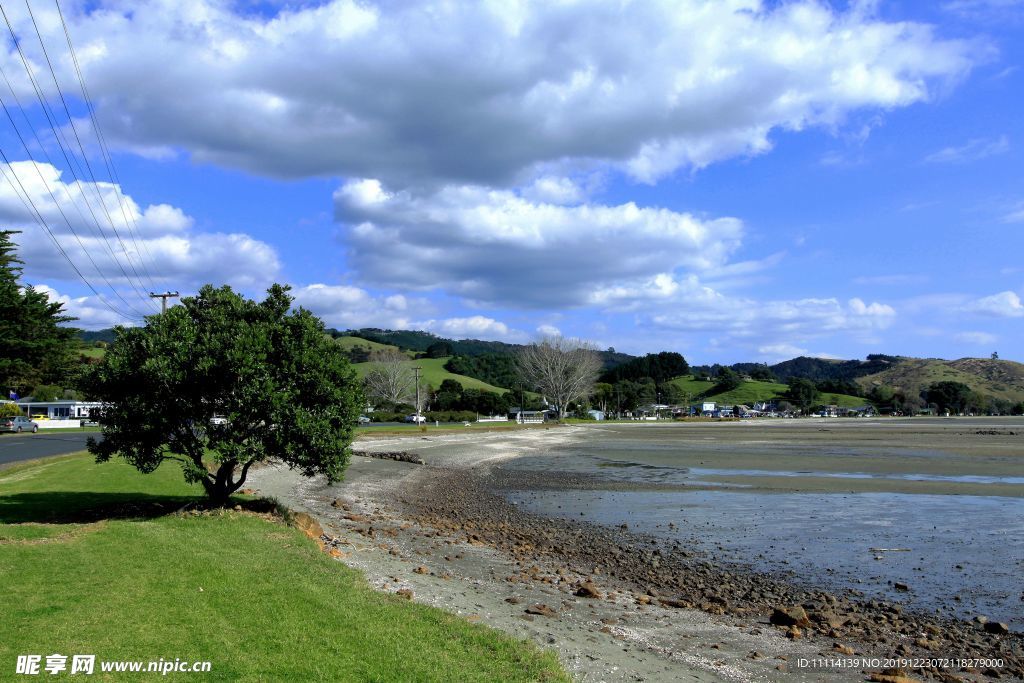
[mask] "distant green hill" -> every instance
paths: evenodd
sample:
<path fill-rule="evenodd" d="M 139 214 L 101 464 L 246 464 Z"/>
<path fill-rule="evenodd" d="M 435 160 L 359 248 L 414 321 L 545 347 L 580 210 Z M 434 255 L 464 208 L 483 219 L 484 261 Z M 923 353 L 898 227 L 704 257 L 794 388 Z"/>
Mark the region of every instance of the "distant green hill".
<path fill-rule="evenodd" d="M 440 342 L 450 345 L 452 355 L 459 356 L 478 356 L 488 354 L 498 354 L 513 355 L 523 346 L 504 342 L 470 339 L 459 340 L 442 338 L 431 333 L 415 330 L 388 330 L 376 328 L 361 328 L 361 329 L 341 331 L 327 330 L 333 337 L 342 338 L 347 336 L 360 338 L 386 345 L 392 345 L 404 349 L 422 353 L 427 351 L 429 347 Z M 598 351 L 605 369 L 613 368 L 634 358 L 632 355 L 617 352 L 613 349 Z"/>
<path fill-rule="evenodd" d="M 908 359 L 882 354 L 869 354 L 864 361 L 815 358 L 802 356 L 773 365 L 769 368 L 779 382 L 785 382 L 794 377 L 809 379 L 816 382 L 854 380 L 872 374 L 882 372 Z M 742 368 L 733 366 L 739 372 L 747 372 Z"/>
<path fill-rule="evenodd" d="M 903 390 L 906 394 L 918 395 L 932 384 L 942 381 L 960 382 L 978 393 L 1014 402 L 1024 401 L 1024 364 L 1008 360 L 968 358 L 951 361 L 939 359 L 924 359 L 905 358 L 883 371 L 858 378 L 857 382 L 867 391 L 876 386 L 883 386 Z"/>
<path fill-rule="evenodd" d="M 751 406 L 756 402 L 783 398 L 788 388 L 787 384 L 761 381 L 744 381 L 740 386 L 733 390 L 716 394 L 705 394 L 715 386 L 714 382 L 697 380 L 690 376 L 683 376 L 670 382 L 689 396 L 692 403 L 698 395 L 704 394 L 706 400 L 728 405 L 741 404 Z M 821 404 L 852 408 L 862 406 L 867 403 L 866 399 L 850 395 L 830 393 L 822 393 L 819 400 Z"/>
<path fill-rule="evenodd" d="M 406 363 L 411 367 L 422 367 L 421 378 L 424 383 L 435 389 L 439 388 L 444 379 L 453 379 L 457 381 L 466 389 L 477 389 L 502 394 L 506 393 L 507 389 L 491 385 L 474 378 L 452 373 L 445 369 L 444 364 L 450 359 L 446 358 L 428 359 L 423 358 L 415 360 L 411 359 Z M 364 377 L 373 365 L 369 362 L 353 364 L 360 377 Z"/>

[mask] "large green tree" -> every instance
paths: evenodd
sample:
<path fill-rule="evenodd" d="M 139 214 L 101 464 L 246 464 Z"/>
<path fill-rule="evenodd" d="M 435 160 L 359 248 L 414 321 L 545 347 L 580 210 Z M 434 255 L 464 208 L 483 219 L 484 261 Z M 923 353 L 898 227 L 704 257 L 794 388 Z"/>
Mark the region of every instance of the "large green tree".
<path fill-rule="evenodd" d="M 964 412 L 971 401 L 971 388 L 962 383 L 953 381 L 942 381 L 931 384 L 926 391 L 927 401 L 936 405 L 939 411 L 949 411 L 955 413 Z"/>
<path fill-rule="evenodd" d="M 169 459 L 181 462 L 187 480 L 201 483 L 213 503 L 222 504 L 245 483 L 251 465 L 269 458 L 279 459 L 307 476 L 323 474 L 332 482 L 341 479 L 350 459 L 350 446 L 363 400 L 360 384 L 342 349 L 325 336 L 322 323 L 306 309 L 290 312 L 291 300 L 286 287 L 274 285 L 263 302 L 249 301 L 226 287 L 205 286 L 196 297 L 187 297 L 164 314 L 150 317 L 145 328 L 120 328 L 104 359 L 86 379 L 91 396 L 106 403 L 99 418 L 105 439 L 89 441 L 89 449 L 101 463 L 117 454 L 148 474 Z"/>
<path fill-rule="evenodd" d="M 788 399 L 798 406 L 803 414 L 808 414 L 815 405 L 819 398 L 819 392 L 817 387 L 812 380 L 804 378 L 794 378 L 789 379 L 786 395 Z"/>
<path fill-rule="evenodd" d="M 64 314 L 63 304 L 51 301 L 46 294 L 20 282 L 23 262 L 17 258 L 12 237 L 17 231 L 0 231 L 0 341 L 0 389 L 5 397 L 8 390 L 16 390 L 23 394 L 39 383 L 64 384 L 72 372 L 74 360 L 73 352 L 75 329 L 60 325 L 75 319 Z"/>

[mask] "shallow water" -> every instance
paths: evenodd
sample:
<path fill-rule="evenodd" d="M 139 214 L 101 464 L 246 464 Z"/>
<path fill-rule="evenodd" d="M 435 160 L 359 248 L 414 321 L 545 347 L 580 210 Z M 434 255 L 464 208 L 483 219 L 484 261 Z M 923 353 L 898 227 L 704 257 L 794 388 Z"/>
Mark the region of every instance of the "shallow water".
<path fill-rule="evenodd" d="M 580 442 L 548 454 L 514 461 L 506 467 L 576 472 L 600 479 L 609 490 L 521 491 L 509 495 L 515 503 L 542 514 L 613 525 L 628 523 L 631 529 L 655 535 L 764 572 L 787 575 L 793 582 L 837 590 L 851 588 L 916 608 L 968 619 L 980 613 L 1024 632 L 1024 497 L 1005 486 L 1024 484 L 1018 442 L 956 443 L 956 432 L 927 434 L 916 441 L 939 440 L 940 446 L 890 442 L 861 449 L 856 439 L 876 437 L 875 431 L 836 437 L 842 443 L 801 442 L 798 434 L 760 443 L 731 441 L 730 433 L 675 432 L 663 429 L 657 432 L 593 430 Z M 917 493 L 798 490 L 804 476 L 841 486 L 847 480 L 932 482 L 937 493 Z M 765 477 L 796 482 L 790 491 L 767 490 L 749 482 Z M 943 490 L 967 483 L 983 495 L 950 495 Z M 669 490 L 628 490 L 636 485 L 658 485 Z M 984 495 L 987 485 L 998 485 L 1002 495 Z M 906 592 L 893 589 L 896 582 L 911 586 Z M 731 476 L 742 476 L 743 485 L 728 482 Z"/>

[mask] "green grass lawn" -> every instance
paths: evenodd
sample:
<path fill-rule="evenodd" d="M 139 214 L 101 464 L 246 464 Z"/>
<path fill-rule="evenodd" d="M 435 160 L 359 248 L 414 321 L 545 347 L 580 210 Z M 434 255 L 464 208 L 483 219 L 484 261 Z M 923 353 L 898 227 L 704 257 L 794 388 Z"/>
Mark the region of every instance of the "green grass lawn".
<path fill-rule="evenodd" d="M 122 463 L 94 464 L 86 454 L 78 454 L 0 470 L 0 573 L 4 594 L 4 617 L 0 622 L 0 678 L 13 677 L 18 654 L 95 654 L 98 680 L 101 660 L 210 660 L 213 671 L 198 675 L 204 680 L 388 681 L 447 680 L 505 681 L 568 680 L 554 655 L 442 611 L 371 590 L 359 573 L 324 555 L 310 539 L 268 515 L 217 510 L 196 515 L 176 512 L 199 492 L 184 483 L 177 468 L 166 466 L 147 476 Z M 197 680 L 197 674 L 171 674 L 166 680 Z"/>
<path fill-rule="evenodd" d="M 101 359 L 105 356 L 106 350 L 105 348 L 89 347 L 82 347 L 77 349 L 75 352 L 88 358 Z"/>
<path fill-rule="evenodd" d="M 504 394 L 508 389 L 501 388 L 471 377 L 452 373 L 444 369 L 444 365 L 451 357 L 442 358 L 426 358 L 407 361 L 410 367 L 422 367 L 421 379 L 424 383 L 437 389 L 445 379 L 453 379 L 459 382 L 465 389 L 478 389 Z M 360 363 L 353 365 L 360 377 L 364 377 L 371 367 L 372 363 Z"/>

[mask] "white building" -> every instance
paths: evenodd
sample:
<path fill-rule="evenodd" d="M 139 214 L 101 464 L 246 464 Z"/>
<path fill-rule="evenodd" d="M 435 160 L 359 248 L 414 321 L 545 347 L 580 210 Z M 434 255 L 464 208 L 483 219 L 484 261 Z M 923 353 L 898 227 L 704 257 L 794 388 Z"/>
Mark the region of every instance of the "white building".
<path fill-rule="evenodd" d="M 21 399 L 15 402 L 26 415 L 35 418 L 45 418 L 51 420 L 76 420 L 89 419 L 92 410 L 101 407 L 101 402 L 78 401 L 74 400 L 38 401 Z"/>

